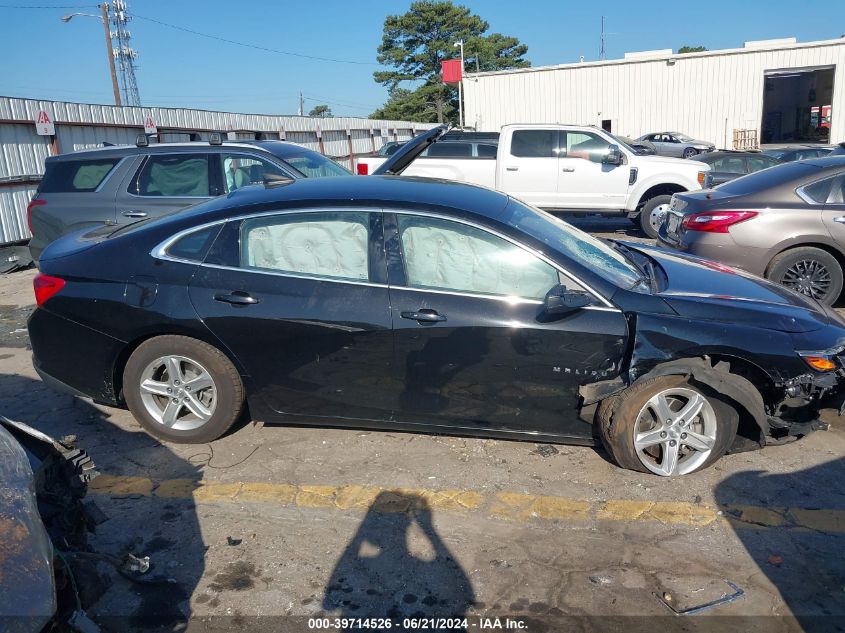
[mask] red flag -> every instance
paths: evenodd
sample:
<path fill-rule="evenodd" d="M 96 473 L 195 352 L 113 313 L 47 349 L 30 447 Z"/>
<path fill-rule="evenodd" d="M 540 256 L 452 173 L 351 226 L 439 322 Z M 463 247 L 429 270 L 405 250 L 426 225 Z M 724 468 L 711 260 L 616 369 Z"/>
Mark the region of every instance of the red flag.
<path fill-rule="evenodd" d="M 460 83 L 462 79 L 461 59 L 455 59 L 453 60 L 444 60 L 442 63 L 443 84 L 453 84 Z"/>

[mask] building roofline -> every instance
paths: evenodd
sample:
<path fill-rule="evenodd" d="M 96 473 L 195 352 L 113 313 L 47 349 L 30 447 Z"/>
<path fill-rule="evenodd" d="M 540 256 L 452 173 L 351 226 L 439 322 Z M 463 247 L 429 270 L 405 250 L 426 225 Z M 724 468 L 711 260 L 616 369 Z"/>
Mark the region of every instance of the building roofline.
<path fill-rule="evenodd" d="M 745 47 L 713 50 L 690 53 L 676 53 L 668 54 L 663 51 L 655 51 L 651 56 L 647 50 L 640 54 L 635 54 L 629 57 L 617 59 L 577 62 L 515 69 L 491 71 L 476 73 L 466 73 L 466 78 L 471 79 L 480 77 L 574 69 L 581 68 L 646 63 L 658 61 L 677 60 L 683 60 L 695 58 L 757 53 L 764 52 L 833 46 L 845 46 L 845 36 L 840 38 L 807 42 L 786 43 L 782 40 L 771 40 L 771 44 L 766 45 L 766 40 L 755 42 L 747 42 Z"/>

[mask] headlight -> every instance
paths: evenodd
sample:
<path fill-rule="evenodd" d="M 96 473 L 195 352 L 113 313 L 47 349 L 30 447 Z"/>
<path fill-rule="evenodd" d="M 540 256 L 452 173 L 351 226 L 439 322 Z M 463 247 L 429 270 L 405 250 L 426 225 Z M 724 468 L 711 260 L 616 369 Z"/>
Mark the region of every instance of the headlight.
<path fill-rule="evenodd" d="M 820 372 L 826 372 L 834 370 L 838 368 L 837 356 L 845 349 L 844 345 L 826 350 L 816 351 L 797 351 L 798 355 L 813 369 Z"/>
<path fill-rule="evenodd" d="M 703 186 L 705 181 L 706 172 L 702 171 L 699 171 L 698 174 L 697 179 L 700 186 Z"/>

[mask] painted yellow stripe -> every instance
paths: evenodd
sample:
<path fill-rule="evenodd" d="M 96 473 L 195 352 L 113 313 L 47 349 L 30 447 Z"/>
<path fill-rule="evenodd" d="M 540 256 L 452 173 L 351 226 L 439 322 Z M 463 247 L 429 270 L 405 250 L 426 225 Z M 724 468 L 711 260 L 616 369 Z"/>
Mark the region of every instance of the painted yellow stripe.
<path fill-rule="evenodd" d="M 845 510 L 827 509 L 779 508 L 734 504 L 718 507 L 682 502 L 613 499 L 597 501 L 511 492 L 487 494 L 466 490 L 441 490 L 406 488 L 392 489 L 354 485 L 339 486 L 252 482 L 223 483 L 204 480 L 178 479 L 155 481 L 142 477 L 112 476 L 103 474 L 94 479 L 88 488 L 92 493 L 119 498 L 132 497 L 152 497 L 193 500 L 198 503 L 228 502 L 271 503 L 280 506 L 364 511 L 370 507 L 379 512 L 412 512 L 420 507 L 457 512 L 480 512 L 497 519 L 522 522 L 535 520 L 576 522 L 599 521 L 625 522 L 650 521 L 676 525 L 705 526 L 723 518 L 738 528 L 781 528 L 813 530 L 830 533 L 845 533 Z"/>

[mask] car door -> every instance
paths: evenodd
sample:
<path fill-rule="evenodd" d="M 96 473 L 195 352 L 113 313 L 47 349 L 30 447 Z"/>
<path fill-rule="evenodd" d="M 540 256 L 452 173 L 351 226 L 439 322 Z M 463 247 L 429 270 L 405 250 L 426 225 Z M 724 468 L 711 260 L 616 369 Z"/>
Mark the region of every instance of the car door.
<path fill-rule="evenodd" d="M 586 440 L 592 436 L 591 424 L 579 419 L 579 385 L 616 376 L 622 360 L 627 328 L 623 314 L 596 297 L 593 305 L 558 319 L 543 319 L 543 296 L 561 280 L 572 289 L 580 288 L 578 282 L 562 274 L 549 261 L 498 233 L 474 224 L 422 212 L 385 212 L 385 231 L 395 343 L 395 372 L 401 383 L 396 419 L 400 422 L 442 427 L 456 427 L 477 432 L 494 431 L 539 433 Z"/>
<path fill-rule="evenodd" d="M 559 206 L 557 193 L 558 173 L 558 129 L 513 129 L 507 154 L 503 155 L 498 169 L 500 170 L 499 189 L 529 204 L 543 208 L 554 208 Z"/>
<path fill-rule="evenodd" d="M 674 136 L 669 134 L 662 135 L 665 148 L 666 148 L 666 155 L 670 156 L 681 157 L 683 156 L 684 144 Z"/>
<path fill-rule="evenodd" d="M 845 172 L 804 187 L 802 191 L 803 197 L 824 202 L 822 216 L 826 229 L 844 252 L 845 250 Z"/>
<path fill-rule="evenodd" d="M 271 417 L 294 416 L 382 421 L 389 420 L 393 406 L 383 394 L 390 391 L 393 345 L 384 255 L 381 211 L 362 209 L 333 210 L 306 209 L 295 211 L 271 213 L 228 222 L 190 284 L 189 295 L 199 317 L 246 369 L 259 407 Z"/>
<path fill-rule="evenodd" d="M 624 165 L 615 165 L 602 162 L 609 151 L 610 142 L 592 131 L 560 131 L 558 182 L 557 190 L 559 203 L 562 208 L 583 209 L 621 209 L 625 207 L 629 185 L 630 169 L 626 160 Z"/>
<path fill-rule="evenodd" d="M 134 171 L 130 172 L 122 184 L 115 199 L 116 209 L 116 224 L 126 224 L 150 217 L 156 217 L 209 199 L 221 193 L 218 174 L 213 170 L 209 154 L 204 152 L 149 153 Z"/>
<path fill-rule="evenodd" d="M 668 136 L 664 134 L 654 134 L 652 142 L 655 146 L 656 153 L 660 155 L 670 155 L 671 149 L 669 146 Z"/>

